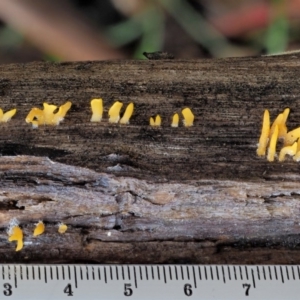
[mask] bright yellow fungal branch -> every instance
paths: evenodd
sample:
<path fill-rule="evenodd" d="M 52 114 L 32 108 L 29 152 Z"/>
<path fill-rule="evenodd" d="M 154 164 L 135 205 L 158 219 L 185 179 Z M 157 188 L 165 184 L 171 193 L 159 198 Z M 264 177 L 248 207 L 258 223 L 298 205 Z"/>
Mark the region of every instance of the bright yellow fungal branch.
<path fill-rule="evenodd" d="M 278 125 L 276 125 L 273 133 L 271 137 L 270 144 L 268 150 L 267 160 L 270 162 L 273 162 L 274 160 L 275 155 L 276 151 L 276 147 L 278 136 Z"/>
<path fill-rule="evenodd" d="M 160 115 L 156 115 L 155 122 L 153 117 L 150 118 L 150 126 L 161 126 L 161 119 Z"/>
<path fill-rule="evenodd" d="M 109 122 L 112 123 L 118 123 L 118 122 L 120 118 L 120 111 L 123 105 L 123 103 L 116 101 L 111 107 L 108 112 L 109 118 Z"/>
<path fill-rule="evenodd" d="M 61 234 L 65 233 L 66 232 L 68 227 L 67 226 L 66 224 L 62 223 L 59 224 L 58 232 Z"/>
<path fill-rule="evenodd" d="M 291 146 L 287 146 L 282 148 L 279 155 L 279 161 L 284 161 L 286 155 L 294 156 L 296 154 L 297 150 L 297 142 L 293 142 L 295 143 Z"/>
<path fill-rule="evenodd" d="M 282 122 L 279 126 L 278 138 L 284 138 L 287 133 L 287 128 L 286 123 L 290 110 L 289 108 L 286 108 L 282 114 L 283 118 L 282 116 Z"/>
<path fill-rule="evenodd" d="M 173 116 L 172 120 L 171 127 L 178 127 L 179 123 L 179 117 L 178 113 L 175 113 Z"/>
<path fill-rule="evenodd" d="M 133 103 L 129 103 L 128 106 L 127 106 L 124 114 L 120 121 L 121 124 L 129 124 L 129 120 L 133 113 L 134 108 L 134 104 Z"/>
<path fill-rule="evenodd" d="M 92 122 L 101 122 L 103 114 L 103 100 L 101 99 L 92 99 L 91 102 L 92 116 L 90 120 Z"/>
<path fill-rule="evenodd" d="M 182 113 L 184 118 L 183 123 L 185 127 L 188 127 L 193 126 L 194 118 L 194 116 L 191 110 L 189 109 L 191 108 L 186 108 L 182 110 Z"/>
<path fill-rule="evenodd" d="M 284 144 L 287 145 L 292 145 L 299 137 L 300 139 L 300 127 L 297 128 L 287 133 L 284 139 Z"/>
<path fill-rule="evenodd" d="M 0 110 L 0 122 L 6 122 L 10 121 L 11 118 L 15 115 L 17 110 L 15 109 L 11 109 L 13 110 L 8 111 L 5 113 L 4 114 L 1 108 Z"/>
<path fill-rule="evenodd" d="M 283 115 L 282 113 L 278 115 L 274 121 L 272 125 L 270 130 L 269 137 L 271 137 L 274 131 L 276 126 L 278 126 L 278 131 L 279 129 L 279 128 L 281 125 L 283 121 Z"/>
<path fill-rule="evenodd" d="M 66 114 L 70 108 L 72 104 L 70 101 L 69 101 L 64 104 L 60 106 L 58 112 L 56 113 L 53 112 L 57 109 L 57 106 L 53 105 L 49 105 L 48 103 L 43 103 L 43 105 L 44 109 L 42 110 L 38 108 L 32 108 L 25 120 L 28 123 L 32 123 L 33 127 L 37 127 L 40 125 L 58 125 L 64 118 Z"/>
<path fill-rule="evenodd" d="M 23 233 L 22 229 L 18 226 L 14 226 L 9 230 L 8 235 L 9 233 L 9 239 L 8 237 L 9 242 L 13 241 L 17 241 L 17 245 L 16 250 L 17 251 L 21 250 L 23 247 Z"/>
<path fill-rule="evenodd" d="M 300 139 L 298 139 L 297 146 L 297 150 L 295 156 L 293 158 L 294 161 L 299 162 L 300 160 Z"/>
<path fill-rule="evenodd" d="M 39 221 L 36 225 L 35 230 L 34 228 L 33 236 L 37 236 L 43 234 L 45 230 L 45 226 L 43 222 L 41 221 Z"/>
<path fill-rule="evenodd" d="M 70 108 L 71 108 L 72 104 L 70 101 L 67 101 L 66 103 L 60 106 L 58 111 L 54 116 L 52 120 L 52 124 L 50 125 L 59 125 L 59 124 L 64 118 Z"/>
<path fill-rule="evenodd" d="M 262 129 L 257 151 L 257 155 L 260 156 L 264 156 L 265 154 L 269 138 L 270 128 L 270 118 L 269 111 L 265 109 L 264 113 Z"/>

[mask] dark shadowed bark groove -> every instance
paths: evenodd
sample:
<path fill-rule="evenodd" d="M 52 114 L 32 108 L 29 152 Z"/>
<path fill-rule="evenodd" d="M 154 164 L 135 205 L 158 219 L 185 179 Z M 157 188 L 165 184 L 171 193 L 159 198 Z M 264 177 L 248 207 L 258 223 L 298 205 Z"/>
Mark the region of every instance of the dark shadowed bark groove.
<path fill-rule="evenodd" d="M 0 66 L 0 107 L 6 110 L 16 106 L 19 112 L 8 124 L 1 124 L 0 143 L 0 262 L 87 262 L 120 263 L 300 263 L 300 229 L 299 210 L 300 206 L 299 165 L 291 160 L 271 163 L 257 157 L 255 152 L 264 108 L 268 108 L 273 118 L 286 107 L 292 108 L 287 127 L 294 128 L 300 124 L 299 55 L 235 59 L 187 61 L 127 61 L 64 63 L 60 64 L 44 63 Z M 41 127 L 34 130 L 23 120 L 33 106 L 41 107 L 43 101 L 56 104 L 61 104 L 70 99 L 73 105 L 64 122 L 57 127 Z M 124 103 L 135 102 L 136 110 L 129 126 L 107 124 L 107 111 L 116 98 Z M 15 217 L 25 232 L 25 247 L 19 252 L 14 251 L 15 245 L 7 241 L 7 227 Z M 196 116 L 194 127 L 170 128 L 171 114 L 189 106 Z M 90 99 L 102 96 L 105 106 L 104 120 L 99 124 L 90 123 Z M 32 238 L 33 224 L 43 219 L 47 227 L 45 234 L 37 238 Z M 148 126 L 149 117 L 158 113 L 162 114 L 163 126 L 155 129 Z M 60 221 L 69 225 L 67 234 L 57 234 L 57 225 Z"/>

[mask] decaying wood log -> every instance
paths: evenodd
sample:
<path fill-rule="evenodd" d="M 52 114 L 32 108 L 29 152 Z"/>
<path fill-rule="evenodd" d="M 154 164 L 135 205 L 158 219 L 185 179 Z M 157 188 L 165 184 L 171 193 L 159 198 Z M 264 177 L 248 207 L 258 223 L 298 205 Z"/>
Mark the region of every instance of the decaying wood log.
<path fill-rule="evenodd" d="M 0 66 L 0 107 L 5 110 L 16 107 L 18 113 L 9 123 L 1 124 L 0 141 L 0 242 L 1 262 L 91 262 L 114 263 L 300 263 L 299 165 L 290 158 L 283 162 L 270 163 L 256 156 L 256 146 L 259 137 L 263 110 L 269 108 L 272 119 L 287 106 L 292 110 L 287 125 L 290 130 L 300 124 L 299 54 L 290 56 L 189 61 L 124 61 L 69 63 L 39 63 Z M 25 123 L 25 118 L 31 107 L 41 107 L 43 101 L 60 105 L 68 100 L 73 104 L 63 123 L 56 127 L 40 126 L 37 130 Z M 108 124 L 107 111 L 116 99 L 125 103 L 134 102 L 135 112 L 129 125 Z M 194 127 L 170 128 L 171 116 L 185 107 L 190 107 L 196 116 Z M 7 229 L 12 219 L 17 219 L 24 231 L 24 249 L 15 253 L 15 245 L 7 241 Z M 104 99 L 105 115 L 101 124 L 90 123 L 90 100 L 95 97 Z M 43 220 L 47 226 L 45 234 L 34 238 L 31 233 L 37 220 Z M 161 128 L 152 128 L 148 125 L 149 117 L 160 113 L 163 121 Z M 68 231 L 64 234 L 56 233 L 59 221 L 68 224 Z"/>

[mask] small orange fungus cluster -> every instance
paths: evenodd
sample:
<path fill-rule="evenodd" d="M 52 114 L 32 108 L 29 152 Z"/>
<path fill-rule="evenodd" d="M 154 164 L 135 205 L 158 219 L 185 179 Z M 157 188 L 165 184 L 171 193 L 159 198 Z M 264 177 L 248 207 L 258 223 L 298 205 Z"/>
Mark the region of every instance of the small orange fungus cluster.
<path fill-rule="evenodd" d="M 45 226 L 43 222 L 41 221 L 39 221 L 36 225 L 35 230 L 34 228 L 33 236 L 35 237 L 44 233 L 45 229 Z"/>
<path fill-rule="evenodd" d="M 183 122 L 184 126 L 187 127 L 193 126 L 194 119 L 194 115 L 191 110 L 190 108 L 186 108 L 184 109 L 183 109 L 181 113 L 182 113 L 184 119 Z M 160 115 L 156 115 L 156 118 L 150 117 L 150 126 L 161 126 L 161 119 Z M 175 113 L 172 118 L 171 128 L 172 127 L 178 127 L 179 125 L 179 114 L 177 113 Z"/>
<path fill-rule="evenodd" d="M 3 112 L 3 111 L 0 107 L 0 122 L 4 123 L 10 121 L 11 118 L 16 114 L 17 110 L 18 109 L 13 109 L 8 111 L 4 113 Z"/>
<path fill-rule="evenodd" d="M 23 247 L 24 243 L 23 242 L 23 232 L 18 223 L 14 218 L 11 223 L 7 232 L 9 237 L 8 236 L 8 241 L 11 242 L 16 241 L 17 243 L 16 251 L 20 251 Z M 43 221 L 39 221 L 39 222 L 35 224 L 35 227 L 33 232 L 33 236 L 36 237 L 43 234 L 45 231 L 45 225 Z M 62 234 L 66 232 L 68 228 L 66 224 L 62 223 L 58 223 L 58 231 L 61 235 Z"/>
<path fill-rule="evenodd" d="M 38 108 L 32 108 L 25 120 L 27 123 L 31 123 L 34 128 L 36 128 L 40 125 L 59 125 L 59 124 L 64 118 L 68 111 L 71 107 L 72 103 L 69 101 L 64 104 L 59 107 L 59 108 L 55 105 L 51 105 L 47 103 L 43 103 L 43 110 Z"/>
<path fill-rule="evenodd" d="M 23 232 L 21 228 L 16 224 L 10 227 L 8 231 L 9 239 L 8 237 L 9 242 L 16 241 L 17 243 L 16 251 L 20 251 L 23 247 Z"/>
<path fill-rule="evenodd" d="M 121 119 L 120 118 L 121 109 L 123 105 L 123 103 L 118 101 L 116 101 L 110 108 L 108 112 L 109 118 L 109 123 L 113 123 L 128 124 L 134 110 L 134 104 L 130 102 L 127 106 L 125 111 Z M 91 99 L 91 104 L 92 116 L 90 121 L 93 122 L 101 122 L 103 114 L 103 100 L 101 99 L 93 99 L 92 101 Z"/>
<path fill-rule="evenodd" d="M 290 110 L 291 109 L 287 108 L 281 113 L 280 113 L 274 121 L 272 125 L 270 125 L 270 115 L 268 110 L 265 110 L 263 118 L 263 123 L 260 137 L 257 150 L 257 156 L 265 156 L 267 151 L 267 160 L 271 162 L 275 161 L 276 153 L 276 149 L 278 140 L 283 140 L 283 146 L 279 153 L 278 159 L 280 162 L 284 161 L 287 155 L 292 156 L 294 161 L 300 161 L 300 127 L 295 129 L 288 132 L 287 128 L 286 123 Z"/>

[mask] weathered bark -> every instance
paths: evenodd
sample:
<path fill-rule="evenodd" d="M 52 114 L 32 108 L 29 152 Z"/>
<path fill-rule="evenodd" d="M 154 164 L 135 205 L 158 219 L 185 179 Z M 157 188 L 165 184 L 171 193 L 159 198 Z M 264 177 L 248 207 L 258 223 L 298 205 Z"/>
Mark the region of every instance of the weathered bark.
<path fill-rule="evenodd" d="M 263 110 L 268 107 L 273 118 L 286 107 L 292 108 L 287 127 L 295 128 L 300 120 L 299 73 L 299 55 L 235 59 L 186 61 L 135 61 L 68 63 L 59 64 L 43 63 L 0 66 L 0 107 L 6 109 L 17 107 L 18 113 L 8 124 L 1 124 L 0 141 L 0 177 L 0 227 L 2 231 L 0 238 L 1 261 L 60 262 L 167 263 L 175 262 L 204 263 L 300 263 L 299 240 L 299 164 L 289 159 L 282 163 L 270 163 L 256 156 L 256 146 L 259 135 Z M 23 120 L 33 106 L 41 107 L 42 102 L 61 104 L 70 99 L 73 105 L 64 122 L 56 127 L 40 127 L 34 130 Z M 107 122 L 107 111 L 115 99 L 128 103 L 134 101 L 136 108 L 130 125 L 112 125 Z M 7 241 L 6 229 L 13 218 L 17 218 L 25 233 L 25 248 L 16 253 L 13 244 Z M 196 117 L 194 127 L 170 128 L 171 115 L 187 106 L 192 109 Z M 90 124 L 90 99 L 103 97 L 106 115 L 100 124 Z M 45 234 L 36 238 L 32 237 L 34 222 L 44 220 L 47 229 Z M 148 127 L 149 116 L 162 114 L 163 122 L 161 129 Z M 69 225 L 67 234 L 57 234 L 57 223 L 62 221 Z"/>

